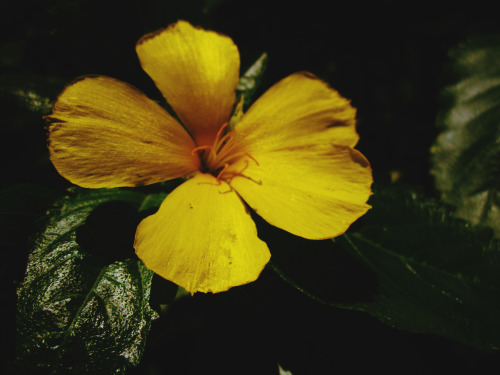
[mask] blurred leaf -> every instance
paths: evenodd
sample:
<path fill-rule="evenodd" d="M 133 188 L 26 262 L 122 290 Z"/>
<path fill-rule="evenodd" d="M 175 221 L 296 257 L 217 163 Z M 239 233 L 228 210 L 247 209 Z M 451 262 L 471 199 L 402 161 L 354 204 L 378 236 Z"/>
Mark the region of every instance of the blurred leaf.
<path fill-rule="evenodd" d="M 85 224 L 88 218 L 98 207 L 115 202 L 123 202 L 138 210 L 148 199 L 148 195 L 129 190 L 111 189 L 98 189 L 94 190 L 74 189 L 71 195 L 59 200 L 49 213 L 47 227 L 35 238 L 33 251 L 29 257 L 26 276 L 18 291 L 18 363 L 27 369 L 38 369 L 55 373 L 93 373 L 98 374 L 123 373 L 127 367 L 137 365 L 143 353 L 151 322 L 157 315 L 149 306 L 150 291 L 153 274 L 131 253 L 130 258 L 116 261 L 110 264 L 103 264 L 99 257 L 84 250 L 77 242 L 77 230 Z"/>
<path fill-rule="evenodd" d="M 244 101 L 245 105 L 247 105 L 258 86 L 267 66 L 267 62 L 268 58 L 267 53 L 264 52 L 253 64 L 244 74 L 240 79 L 238 84 L 237 91 L 240 95 L 244 97 Z"/>
<path fill-rule="evenodd" d="M 319 301 L 337 307 L 362 311 L 372 315 L 390 326 L 414 332 L 437 334 L 485 350 L 500 349 L 500 324 L 497 318 L 500 313 L 500 255 L 498 242 L 492 240 L 491 231 L 472 229 L 460 220 L 453 218 L 438 204 L 410 191 L 389 188 L 377 191 L 370 201 L 373 207 L 357 225 L 362 225 L 359 230 L 352 228 L 343 236 L 336 238 L 329 250 L 320 259 L 314 247 L 307 252 L 315 257 L 316 269 L 311 267 L 309 274 L 304 274 L 303 269 L 308 267 L 307 261 L 296 263 L 293 269 L 273 254 L 273 268 L 286 280 L 300 290 Z M 325 281 L 339 268 L 348 276 L 352 271 L 359 277 L 337 279 L 337 286 Z M 358 283 L 353 302 L 343 297 L 338 288 L 351 288 L 350 282 Z M 358 260 L 357 264 L 353 262 L 335 262 L 343 252 Z M 365 284 L 364 290 L 360 289 L 360 282 Z"/>
<path fill-rule="evenodd" d="M 236 105 L 231 118 L 229 122 L 231 126 L 235 124 L 240 120 L 244 113 L 244 111 L 250 103 L 252 97 L 259 85 L 266 68 L 268 58 L 266 53 L 262 53 L 261 55 L 245 73 L 244 75 L 240 77 L 237 89 L 237 98 Z"/>
<path fill-rule="evenodd" d="M 42 115 L 46 115 L 50 113 L 52 107 L 53 101 L 64 87 L 64 82 L 59 79 L 51 77 L 47 78 L 34 75 L 8 74 L 2 74 L 0 77 L 0 98 L 10 100 L 32 112 L 40 113 Z"/>
<path fill-rule="evenodd" d="M 278 364 L 279 375 L 293 375 L 291 371 L 284 370 L 281 366 L 282 365 Z"/>
<path fill-rule="evenodd" d="M 493 228 L 497 237 L 500 235 L 500 81 L 500 37 L 480 37 L 472 38 L 450 52 L 452 67 L 458 76 L 458 83 L 445 89 L 443 94 L 449 103 L 438 117 L 438 124 L 443 130 L 432 149 L 432 173 L 435 177 L 437 189 L 441 192 L 442 200 L 456 207 L 456 215 L 474 224 L 486 225 Z"/>

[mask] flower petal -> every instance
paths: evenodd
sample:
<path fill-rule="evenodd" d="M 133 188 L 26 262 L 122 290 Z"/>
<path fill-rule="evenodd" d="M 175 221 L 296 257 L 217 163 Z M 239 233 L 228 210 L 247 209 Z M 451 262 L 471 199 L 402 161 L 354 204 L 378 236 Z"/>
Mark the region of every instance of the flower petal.
<path fill-rule="evenodd" d="M 199 145 L 211 144 L 219 128 L 229 119 L 235 99 L 235 91 L 238 83 L 240 62 L 238 49 L 229 37 L 214 32 L 196 28 L 184 21 L 179 21 L 163 30 L 145 36 L 137 43 L 136 50 L 143 68 L 154 81 L 168 102 Z"/>
<path fill-rule="evenodd" d="M 61 175 L 73 183 L 88 188 L 135 186 L 159 182 L 189 174 L 198 168 L 200 160 L 190 152 L 195 146 L 186 130 L 162 108 L 139 91 L 126 83 L 108 77 L 99 76 L 95 77 L 85 77 L 65 89 L 55 103 L 52 115 L 47 118 L 50 122 L 49 131 L 49 143 L 50 157 L 54 165 Z"/>
<path fill-rule="evenodd" d="M 218 183 L 211 174 L 199 174 L 181 185 L 166 198 L 157 213 L 143 220 L 137 230 L 135 244 L 136 253 L 148 268 L 163 277 L 181 286 L 190 292 L 219 292 L 227 290 L 231 287 L 248 283 L 257 279 L 270 257 L 267 245 L 258 238 L 255 225 L 238 195 L 224 182 Z"/>
<path fill-rule="evenodd" d="M 356 111 L 347 100 L 325 83 L 309 73 L 302 72 L 293 74 L 285 78 L 274 85 L 261 96 L 249 109 L 240 122 L 235 125 L 235 132 L 251 154 L 254 150 L 269 150 L 292 149 L 305 145 L 328 143 L 353 147 L 357 142 L 359 137 L 355 129 L 355 117 Z"/>
<path fill-rule="evenodd" d="M 245 177 L 237 176 L 232 179 L 231 185 L 244 200 L 262 217 L 271 224 L 299 236 L 310 239 L 319 239 L 332 238 L 345 232 L 350 225 L 370 208 L 366 203 L 371 193 L 370 188 L 372 181 L 371 169 L 368 162 L 361 153 L 346 146 L 325 145 L 305 147 L 275 152 L 264 152 L 252 154 L 255 161 L 247 159 L 239 162 L 240 171 Z"/>

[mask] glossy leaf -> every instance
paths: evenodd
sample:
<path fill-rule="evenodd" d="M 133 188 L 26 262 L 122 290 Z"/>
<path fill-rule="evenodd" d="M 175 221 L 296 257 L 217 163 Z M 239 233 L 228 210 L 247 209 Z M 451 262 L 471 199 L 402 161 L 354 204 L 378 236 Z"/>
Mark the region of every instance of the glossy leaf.
<path fill-rule="evenodd" d="M 292 262 L 286 262 L 284 255 L 273 251 L 273 268 L 287 281 L 313 298 L 336 307 L 363 311 L 396 328 L 416 332 L 437 334 L 482 349 L 491 350 L 500 348 L 500 324 L 496 318 L 500 313 L 500 250 L 498 242 L 492 240 L 490 230 L 479 231 L 452 217 L 438 204 L 412 192 L 390 188 L 386 190 L 377 190 L 370 202 L 373 206 L 363 219 L 344 235 L 332 241 L 325 241 L 297 251 L 293 255 L 301 260 L 292 267 Z"/>
<path fill-rule="evenodd" d="M 84 235 L 79 232 L 85 225 L 95 225 L 86 222 L 96 209 L 111 204 L 124 204 L 136 211 L 149 200 L 148 195 L 128 190 L 110 189 L 87 190 L 75 189 L 71 195 L 60 200 L 49 213 L 47 227 L 35 238 L 33 250 L 29 257 L 26 276 L 18 291 L 18 362 L 23 368 L 36 368 L 55 373 L 93 373 L 98 374 L 123 373 L 126 368 L 137 365 L 143 353 L 148 332 L 156 314 L 150 307 L 149 302 L 152 274 L 133 254 L 132 242 L 123 257 L 109 264 L 89 248 L 103 242 L 109 246 L 114 245 L 101 238 L 83 241 Z M 122 236 L 126 236 L 128 231 L 123 228 Z M 130 215 L 127 220 L 137 220 Z M 109 232 L 116 230 L 110 226 Z"/>
<path fill-rule="evenodd" d="M 441 193 L 443 201 L 455 207 L 457 216 L 475 224 L 485 225 L 494 229 L 497 238 L 500 234 L 500 158 L 500 67 L 497 62 L 500 55 L 500 37 L 476 37 L 469 40 L 451 51 L 452 67 L 457 74 L 457 82 L 443 91 L 447 104 L 438 118 L 438 125 L 443 129 L 431 151 L 432 155 L 432 173 L 435 177 L 436 187 Z"/>

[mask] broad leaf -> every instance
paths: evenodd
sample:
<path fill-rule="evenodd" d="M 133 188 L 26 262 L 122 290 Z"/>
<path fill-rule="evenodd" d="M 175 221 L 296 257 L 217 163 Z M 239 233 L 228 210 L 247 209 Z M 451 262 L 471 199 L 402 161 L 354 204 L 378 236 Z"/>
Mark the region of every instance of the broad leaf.
<path fill-rule="evenodd" d="M 273 252 L 273 267 L 284 279 L 313 298 L 336 307 L 358 310 L 369 313 L 390 326 L 414 332 L 437 334 L 482 349 L 492 350 L 500 348 L 500 324 L 497 318 L 500 314 L 500 255 L 498 242 L 492 240 L 490 231 L 472 229 L 460 220 L 452 218 L 445 210 L 436 203 L 411 192 L 391 188 L 385 191 L 378 190 L 369 202 L 374 206 L 358 224 L 360 229 L 352 228 L 344 235 L 332 241 L 325 241 L 295 250 L 292 256 L 299 257 L 300 263 L 286 262 L 286 254 Z"/>
<path fill-rule="evenodd" d="M 29 257 L 26 276 L 18 291 L 18 363 L 29 368 L 38 368 L 57 373 L 92 373 L 99 374 L 122 373 L 128 367 L 137 365 L 143 353 L 148 332 L 156 314 L 150 307 L 149 302 L 152 274 L 133 254 L 132 243 L 125 242 L 119 246 L 130 246 L 116 261 L 100 255 L 120 241 L 120 237 L 132 238 L 139 218 L 132 215 L 123 215 L 124 212 L 137 212 L 140 208 L 149 207 L 156 199 L 135 191 L 114 189 L 85 190 L 76 188 L 71 195 L 60 200 L 49 213 L 47 227 L 35 238 L 33 251 Z M 119 215 L 116 220 L 123 216 L 122 227 L 113 227 L 112 218 L 107 212 L 117 208 Z M 104 213 L 106 220 L 95 224 L 95 220 L 91 220 L 93 212 L 97 212 L 99 207 L 105 207 Z M 103 238 L 106 234 L 116 239 Z M 91 237 L 93 233 L 98 233 L 96 238 Z"/>
<path fill-rule="evenodd" d="M 456 84 L 444 90 L 444 96 L 448 103 L 438 118 L 438 124 L 443 130 L 431 150 L 433 167 L 432 172 L 436 181 L 436 186 L 441 193 L 443 201 L 456 207 L 456 215 L 473 223 L 490 226 L 495 232 L 497 237 L 500 236 L 500 75 L 500 66 L 498 62 L 500 55 L 500 37 L 476 37 L 451 51 L 452 67 L 459 77 Z"/>

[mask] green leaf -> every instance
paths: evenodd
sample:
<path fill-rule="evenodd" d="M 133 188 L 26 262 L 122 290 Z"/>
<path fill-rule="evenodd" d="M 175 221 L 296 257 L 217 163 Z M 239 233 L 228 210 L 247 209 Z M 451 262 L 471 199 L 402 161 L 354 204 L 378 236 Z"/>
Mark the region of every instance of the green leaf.
<path fill-rule="evenodd" d="M 30 111 L 45 115 L 49 114 L 53 105 L 53 101 L 64 87 L 64 82 L 60 79 L 52 77 L 47 78 L 33 75 L 5 74 L 0 75 L 0 97 L 14 102 Z"/>
<path fill-rule="evenodd" d="M 245 73 L 240 78 L 237 89 L 237 98 L 236 105 L 230 120 L 230 125 L 236 124 L 241 118 L 243 116 L 244 110 L 250 103 L 252 97 L 259 85 L 266 68 L 268 58 L 267 53 L 262 53 L 261 55 Z"/>
<path fill-rule="evenodd" d="M 473 229 L 461 220 L 452 218 L 442 206 L 410 191 L 389 188 L 385 190 L 377 190 L 370 202 L 373 207 L 364 218 L 343 236 L 298 250 L 292 257 L 299 257 L 300 263 L 293 263 L 285 259 L 287 255 L 273 252 L 273 268 L 286 280 L 300 290 L 319 301 L 337 307 L 362 311 L 372 315 L 390 326 L 414 332 L 437 334 L 482 349 L 491 350 L 500 348 L 500 324 L 497 318 L 500 314 L 500 250 L 498 241 L 492 241 L 491 231 Z"/>
<path fill-rule="evenodd" d="M 253 64 L 244 74 L 240 79 L 238 84 L 237 91 L 243 98 L 245 106 L 249 104 L 252 96 L 255 92 L 259 85 L 261 79 L 265 71 L 267 65 L 268 57 L 267 53 L 264 52 Z"/>
<path fill-rule="evenodd" d="M 150 199 L 146 194 L 129 190 L 111 189 L 98 189 L 94 190 L 74 189 L 71 195 L 61 199 L 49 213 L 47 227 L 35 238 L 33 251 L 29 257 L 26 276 L 18 291 L 18 363 L 26 368 L 41 369 L 55 373 L 93 373 L 98 374 L 123 373 L 128 367 L 137 365 L 143 353 L 151 322 L 157 315 L 150 307 L 149 303 L 152 274 L 133 254 L 132 243 L 128 244 L 130 253 L 124 254 L 126 258 L 106 263 L 96 254 L 90 252 L 92 246 L 96 247 L 102 241 L 108 245 L 107 239 L 98 238 L 93 240 L 85 237 L 88 233 L 78 234 L 85 225 L 96 226 L 93 220 L 88 219 L 101 207 L 109 208 L 114 204 L 124 204 L 136 211 Z M 106 221 L 96 224 L 106 230 L 110 216 L 106 213 Z M 123 227 L 122 237 L 130 235 Z M 110 224 L 109 231 L 118 230 Z M 86 250 L 81 248 L 85 242 Z"/>
<path fill-rule="evenodd" d="M 433 167 L 431 171 L 435 178 L 437 188 L 441 193 L 443 201 L 455 207 L 457 216 L 472 223 L 489 226 L 495 231 L 496 237 L 500 236 L 500 81 L 500 66 L 498 62 L 500 55 L 500 36 L 498 37 L 480 37 L 472 38 L 450 52 L 452 67 L 458 76 L 457 83 L 445 89 L 443 93 L 448 103 L 440 114 L 437 121 L 442 131 L 431 150 Z"/>
<path fill-rule="evenodd" d="M 140 206 L 138 209 L 139 213 L 140 212 L 152 209 L 157 209 L 161 204 L 163 202 L 167 195 L 166 193 L 161 192 L 159 193 L 153 193 L 146 195 Z"/>

